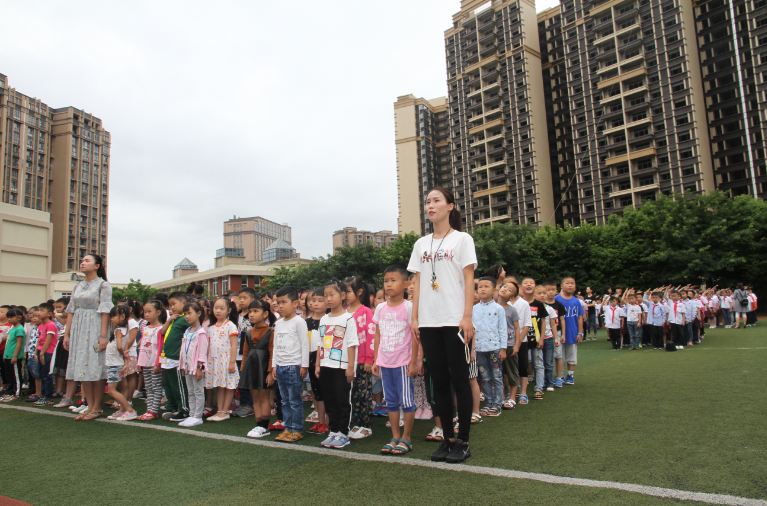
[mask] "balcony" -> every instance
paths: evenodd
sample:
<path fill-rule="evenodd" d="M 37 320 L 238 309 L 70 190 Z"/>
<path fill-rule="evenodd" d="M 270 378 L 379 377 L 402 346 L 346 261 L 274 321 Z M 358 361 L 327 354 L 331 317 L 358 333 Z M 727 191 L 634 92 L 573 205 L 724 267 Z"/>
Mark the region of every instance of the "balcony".
<path fill-rule="evenodd" d="M 494 31 L 489 31 L 491 32 L 486 32 L 479 35 L 479 43 L 481 44 L 485 44 L 485 43 L 490 41 L 494 41 L 497 36 L 496 32 Z"/>

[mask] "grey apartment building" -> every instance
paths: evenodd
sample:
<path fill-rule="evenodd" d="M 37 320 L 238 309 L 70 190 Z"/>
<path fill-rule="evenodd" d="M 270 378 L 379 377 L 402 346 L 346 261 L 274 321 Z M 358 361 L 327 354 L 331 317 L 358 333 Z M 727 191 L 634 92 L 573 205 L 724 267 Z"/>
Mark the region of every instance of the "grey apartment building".
<path fill-rule="evenodd" d="M 419 172 L 420 188 L 441 184 L 452 189 L 470 228 L 499 222 L 576 225 L 582 222 L 603 223 L 609 215 L 669 193 L 695 194 L 718 189 L 764 197 L 767 192 L 764 152 L 767 56 L 761 48 L 767 47 L 767 4 L 766 0 L 692 2 L 688 0 L 567 0 L 557 7 L 536 14 L 534 4 L 524 0 L 464 1 L 451 29 L 445 31 L 449 126 L 450 178 L 425 181 Z M 408 162 L 398 153 L 398 172 L 402 180 L 401 164 Z M 400 223 L 407 208 L 400 202 Z"/>

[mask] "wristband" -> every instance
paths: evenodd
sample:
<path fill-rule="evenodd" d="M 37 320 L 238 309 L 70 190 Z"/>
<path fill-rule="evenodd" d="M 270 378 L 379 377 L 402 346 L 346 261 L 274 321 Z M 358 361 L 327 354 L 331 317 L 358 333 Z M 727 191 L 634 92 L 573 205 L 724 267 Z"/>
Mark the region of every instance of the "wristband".
<path fill-rule="evenodd" d="M 108 336 L 106 335 L 101 335 L 100 334 L 99 339 L 104 338 L 108 338 Z"/>
<path fill-rule="evenodd" d="M 585 335 L 582 333 L 577 333 L 577 336 L 579 336 L 583 337 Z"/>

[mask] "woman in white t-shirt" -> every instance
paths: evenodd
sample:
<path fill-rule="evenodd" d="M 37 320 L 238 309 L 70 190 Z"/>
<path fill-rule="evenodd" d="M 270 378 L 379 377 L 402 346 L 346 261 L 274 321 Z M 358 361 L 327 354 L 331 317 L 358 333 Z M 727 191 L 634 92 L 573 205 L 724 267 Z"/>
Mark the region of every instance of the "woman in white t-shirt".
<path fill-rule="evenodd" d="M 474 271 L 477 266 L 473 237 L 461 231 L 461 213 L 457 210 L 453 195 L 445 189 L 435 188 L 428 193 L 424 207 L 435 232 L 421 238 L 415 244 L 408 267 L 409 272 L 414 272 L 412 327 L 413 335 L 420 339 L 433 384 L 435 405 L 444 431 L 443 444 L 431 455 L 432 460 L 459 463 L 471 455 L 468 444 L 473 400 L 469 377 L 470 347 L 474 334 L 472 319 L 474 292 Z M 456 394 L 459 431 L 456 439 L 452 422 L 453 406 L 451 384 Z"/>

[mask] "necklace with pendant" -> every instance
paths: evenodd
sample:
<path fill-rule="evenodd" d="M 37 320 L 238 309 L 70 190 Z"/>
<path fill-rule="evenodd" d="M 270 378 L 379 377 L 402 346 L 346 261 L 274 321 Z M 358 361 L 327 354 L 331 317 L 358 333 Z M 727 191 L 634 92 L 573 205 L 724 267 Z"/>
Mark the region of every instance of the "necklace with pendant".
<path fill-rule="evenodd" d="M 433 249 L 433 242 L 434 238 L 432 233 L 432 236 L 430 248 L 432 256 L 432 273 L 431 286 L 434 291 L 437 291 L 439 288 L 435 271 L 435 264 L 437 257 L 437 253 L 440 249 L 442 244 L 447 236 L 449 235 L 453 228 L 449 228 L 448 232 L 443 237 L 439 244 L 436 253 Z"/>

